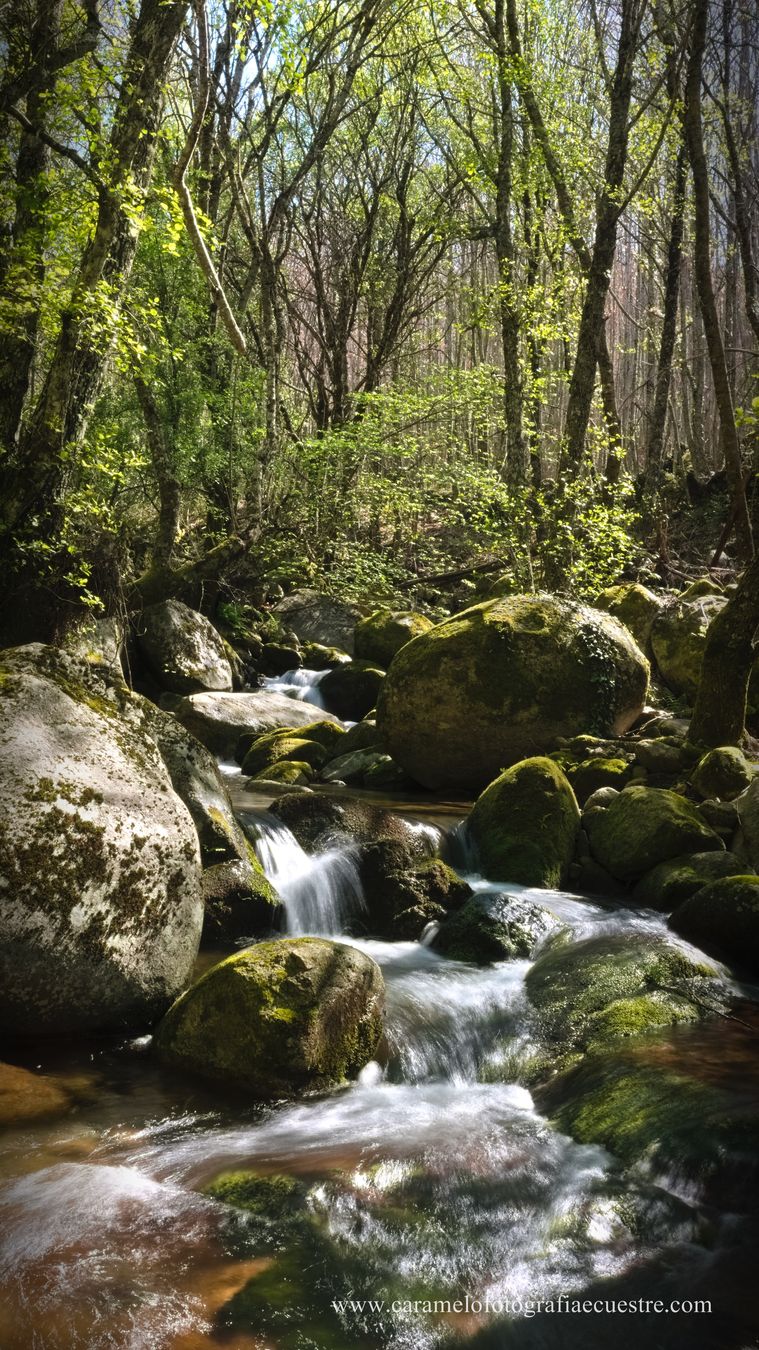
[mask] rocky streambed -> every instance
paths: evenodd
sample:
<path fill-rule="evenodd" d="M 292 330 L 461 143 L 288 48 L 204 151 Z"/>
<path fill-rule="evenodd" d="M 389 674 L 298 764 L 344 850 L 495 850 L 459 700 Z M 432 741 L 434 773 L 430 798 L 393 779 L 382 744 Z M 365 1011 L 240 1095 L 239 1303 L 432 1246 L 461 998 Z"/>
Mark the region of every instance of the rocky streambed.
<path fill-rule="evenodd" d="M 138 637 L 147 699 L 126 684 L 113 652 L 20 647 L 0 658 L 0 905 L 0 1021 L 0 1345 L 5 1349 L 323 1350 L 607 1346 L 744 1350 L 759 1343 L 753 1256 L 759 1227 L 759 851 L 757 764 L 733 747 L 694 748 L 680 720 L 644 706 L 649 666 L 630 629 L 570 602 L 524 597 L 483 605 L 436 627 L 407 615 L 359 620 L 351 662 L 324 631 L 261 644 L 257 688 L 244 688 L 235 653 L 204 618 L 176 604 L 146 615 Z"/>

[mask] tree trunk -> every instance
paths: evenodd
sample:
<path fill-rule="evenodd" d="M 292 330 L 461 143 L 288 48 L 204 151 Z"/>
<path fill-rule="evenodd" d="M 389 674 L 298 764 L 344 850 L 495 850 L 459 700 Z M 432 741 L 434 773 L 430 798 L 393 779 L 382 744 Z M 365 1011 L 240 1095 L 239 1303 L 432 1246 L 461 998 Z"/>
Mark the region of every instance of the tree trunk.
<path fill-rule="evenodd" d="M 684 125 L 694 189 L 695 225 L 694 264 L 697 289 L 719 417 L 721 443 L 731 501 L 736 513 L 736 539 L 740 557 L 744 562 L 753 556 L 753 544 L 751 526 L 744 487 L 741 454 L 730 384 L 711 271 L 710 248 L 711 244 L 709 178 L 704 146 L 702 116 L 702 72 L 707 33 L 708 0 L 694 0 L 690 55 L 687 68 Z"/>
<path fill-rule="evenodd" d="M 746 568 L 735 593 L 709 626 L 704 653 L 698 692 L 689 731 L 689 739 L 695 743 L 714 747 L 722 745 L 738 745 L 745 733 L 745 722 L 749 679 L 757 651 L 756 639 L 759 628 L 759 555 Z"/>
<path fill-rule="evenodd" d="M 173 454 L 167 439 L 165 426 L 158 406 L 148 383 L 139 374 L 134 381 L 145 424 L 148 446 L 159 495 L 159 516 L 152 549 L 153 566 L 158 568 L 170 565 L 174 552 L 178 530 L 181 505 L 181 487 L 174 470 Z"/>
<path fill-rule="evenodd" d="M 590 418 L 601 339 L 604 328 L 604 313 L 616 248 L 620 190 L 623 183 L 628 151 L 630 106 L 636 48 L 644 7 L 639 0 L 623 0 L 616 65 L 611 92 L 608 142 L 603 186 L 597 210 L 595 235 L 579 327 L 575 360 L 570 385 L 564 439 L 564 461 L 575 466 L 582 461 Z"/>
<path fill-rule="evenodd" d="M 652 485 L 660 479 L 676 336 L 685 212 L 686 176 L 686 153 L 684 145 L 679 148 L 675 169 L 674 199 L 666 266 L 663 315 L 656 374 L 655 393 L 646 454 L 646 477 Z"/>
<path fill-rule="evenodd" d="M 520 322 L 514 286 L 514 245 L 511 225 L 514 129 L 513 98 L 505 27 L 504 0 L 495 0 L 493 35 L 497 58 L 498 114 L 497 138 L 498 158 L 496 173 L 495 242 L 499 273 L 499 302 L 504 364 L 503 402 L 507 444 L 506 474 L 508 482 L 516 488 L 528 482 L 529 458 L 523 425 L 523 390 L 519 348 Z"/>

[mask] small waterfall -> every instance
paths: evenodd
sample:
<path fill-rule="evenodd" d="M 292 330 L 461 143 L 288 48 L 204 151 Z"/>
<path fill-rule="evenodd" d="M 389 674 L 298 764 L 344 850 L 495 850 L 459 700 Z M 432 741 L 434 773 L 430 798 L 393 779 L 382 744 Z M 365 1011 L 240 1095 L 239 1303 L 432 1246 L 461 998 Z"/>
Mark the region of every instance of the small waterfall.
<path fill-rule="evenodd" d="M 323 710 L 325 705 L 319 686 L 330 670 L 318 671 L 303 669 L 295 669 L 278 676 L 264 678 L 261 687 L 268 691 L 280 693 L 299 701 L 306 701 Z"/>
<path fill-rule="evenodd" d="M 292 935 L 310 935 L 335 936 L 344 934 L 352 918 L 366 906 L 359 874 L 356 848 L 334 847 L 315 855 L 307 855 L 290 830 L 269 813 L 257 813 L 243 816 L 243 823 L 253 843 L 265 873 L 281 897 L 285 911 L 287 932 Z"/>

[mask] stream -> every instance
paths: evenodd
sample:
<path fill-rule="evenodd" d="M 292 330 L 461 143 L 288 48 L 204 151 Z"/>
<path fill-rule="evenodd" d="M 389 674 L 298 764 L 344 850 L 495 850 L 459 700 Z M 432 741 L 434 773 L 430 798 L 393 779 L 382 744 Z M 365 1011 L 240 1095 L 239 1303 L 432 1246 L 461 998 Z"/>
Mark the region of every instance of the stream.
<path fill-rule="evenodd" d="M 511 961 L 480 968 L 445 959 L 423 942 L 381 942 L 343 937 L 364 902 L 355 857 L 345 846 L 309 858 L 275 817 L 257 811 L 252 818 L 264 867 L 284 899 L 288 933 L 329 935 L 361 947 L 381 965 L 387 986 L 387 1052 L 344 1089 L 291 1104 L 252 1108 L 162 1071 L 150 1056 L 149 1037 L 38 1049 L 28 1064 L 78 1084 L 83 1103 L 73 1117 L 5 1132 L 0 1141 L 0 1347 L 4 1350 L 199 1350 L 218 1346 L 238 1350 L 429 1350 L 442 1345 L 512 1347 L 662 1346 L 744 1350 L 757 1344 L 754 1279 L 735 1254 L 735 1230 L 744 1220 L 714 1208 L 691 1183 L 622 1166 L 600 1146 L 579 1144 L 553 1129 L 508 1069 L 530 1050 L 524 981 L 529 962 Z M 716 1316 L 650 1320 L 623 1318 L 532 1315 L 530 1303 L 600 1288 L 624 1296 L 698 1297 L 705 1287 L 727 1292 Z M 662 915 L 597 904 L 560 892 L 540 892 L 540 901 L 562 918 L 574 940 L 604 932 L 665 930 Z M 270 1179 L 271 1210 L 247 1214 L 208 1198 L 202 1188 L 224 1171 L 246 1169 Z M 688 1027 L 671 1033 L 675 1052 L 687 1039 L 706 1056 L 710 1031 Z M 385 1309 L 333 1308 L 333 1303 L 385 1299 Z M 425 1300 L 467 1300 L 462 1308 L 423 1309 Z M 736 1084 L 745 1071 L 745 1055 L 737 1051 L 733 1071 Z M 474 887 L 523 892 L 469 876 Z M 720 1033 L 718 1053 L 728 1056 L 729 1029 Z M 502 1316 L 514 1299 L 516 1316 Z"/>

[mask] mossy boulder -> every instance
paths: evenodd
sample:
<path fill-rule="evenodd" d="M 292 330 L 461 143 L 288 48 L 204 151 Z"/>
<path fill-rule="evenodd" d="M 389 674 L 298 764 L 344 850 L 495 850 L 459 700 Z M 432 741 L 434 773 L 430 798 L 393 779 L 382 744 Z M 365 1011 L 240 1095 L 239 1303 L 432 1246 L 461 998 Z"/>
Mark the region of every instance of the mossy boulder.
<path fill-rule="evenodd" d="M 309 1187 L 302 1179 L 284 1174 L 270 1174 L 247 1170 L 222 1173 L 203 1188 L 204 1195 L 243 1213 L 246 1221 L 245 1232 L 247 1240 L 254 1242 L 257 1249 L 267 1251 L 277 1251 L 285 1249 L 300 1236 L 307 1218 L 306 1205 Z"/>
<path fill-rule="evenodd" d="M 642 712 L 648 685 L 648 663 L 626 629 L 611 616 L 555 596 L 513 596 L 479 604 L 443 622 L 403 647 L 393 660 L 379 698 L 377 722 L 383 746 L 415 780 L 427 787 L 481 788 L 508 766 L 528 756 L 553 748 L 557 739 L 591 731 L 604 736 L 622 734 Z"/>
<path fill-rule="evenodd" d="M 323 765 L 328 754 L 319 742 L 306 739 L 285 731 L 283 734 L 273 733 L 256 741 L 247 752 L 241 766 L 243 776 L 253 776 L 267 770 L 280 761 L 292 760 L 308 764 L 315 769 Z"/>
<path fill-rule="evenodd" d="M 710 882 L 725 877 L 734 876 L 745 872 L 745 865 L 734 853 L 717 851 L 693 854 L 668 860 L 660 864 L 642 877 L 633 891 L 633 899 L 636 904 L 664 912 L 670 912 Z"/>
<path fill-rule="evenodd" d="M 691 785 L 697 794 L 704 799 L 714 798 L 731 801 L 740 795 L 749 785 L 756 774 L 756 768 L 750 764 L 740 749 L 733 746 L 725 746 L 710 750 L 700 759 L 690 778 Z"/>
<path fill-rule="evenodd" d="M 528 897 L 497 892 L 479 892 L 441 926 L 433 941 L 433 947 L 450 958 L 479 965 L 516 958 L 529 959 L 549 936 L 559 931 L 561 923 L 552 913 Z"/>
<path fill-rule="evenodd" d="M 300 669 L 304 663 L 300 652 L 295 647 L 280 643 L 268 642 L 263 645 L 257 666 L 263 675 L 270 676 L 278 676 L 293 670 Z"/>
<path fill-rule="evenodd" d="M 384 788 L 394 790 L 408 786 L 410 781 L 402 768 L 390 756 L 376 751 L 373 763 L 364 770 L 363 783 L 367 789 L 380 790 Z"/>
<path fill-rule="evenodd" d="M 340 748 L 346 733 L 337 721 L 319 720 L 299 726 L 287 726 L 266 732 L 262 735 L 249 732 L 244 733 L 239 739 L 235 751 L 235 761 L 242 766 L 249 751 L 255 746 L 264 747 L 274 743 L 278 739 L 287 737 L 317 742 L 324 747 L 325 752 L 335 754 L 340 753 Z"/>
<path fill-rule="evenodd" d="M 250 857 L 244 861 L 230 861 L 218 863 L 204 869 L 202 880 L 205 913 L 202 938 L 205 946 L 218 946 L 269 934 L 283 926 L 283 910 L 279 896 L 265 875 L 252 847 L 249 845 Z"/>
<path fill-rule="evenodd" d="M 662 599 L 640 583 L 623 583 L 607 587 L 594 602 L 595 608 L 611 614 L 625 625 L 642 651 L 649 650 L 652 624 L 663 607 Z"/>
<path fill-rule="evenodd" d="M 193 817 L 177 794 L 152 732 L 154 710 L 120 682 L 112 686 L 96 669 L 52 647 L 35 644 L 3 652 L 0 658 L 0 852 L 3 862 L 0 884 L 0 1022 L 6 1034 L 65 1034 L 71 1031 L 144 1025 L 159 1017 L 189 979 L 198 949 L 203 917 L 200 849 Z"/>
<path fill-rule="evenodd" d="M 215 754 L 224 758 L 232 758 L 242 735 L 247 733 L 254 739 L 265 733 L 285 728 L 298 730 L 316 721 L 336 721 L 334 717 L 306 701 L 293 699 L 281 693 L 269 691 L 231 693 L 201 693 L 182 698 L 174 710 L 176 718 Z"/>
<path fill-rule="evenodd" d="M 398 815 L 359 798 L 333 798 L 321 793 L 306 795 L 282 796 L 271 810 L 292 832 L 303 849 L 310 853 L 319 852 L 336 844 L 367 844 L 382 839 L 396 839 L 405 843 L 416 860 L 422 861 L 437 851 L 440 833 L 409 821 Z"/>
<path fill-rule="evenodd" d="M 311 783 L 316 774 L 316 770 L 309 764 L 302 761 L 287 759 L 277 761 L 250 778 L 246 786 L 246 790 L 256 791 L 260 783 L 271 783 L 302 786 Z"/>
<path fill-rule="evenodd" d="M 225 641 L 206 617 L 177 600 L 168 600 L 144 609 L 136 623 L 136 641 L 141 656 L 153 676 L 164 689 L 183 694 L 210 690 L 229 691 L 233 689 L 233 676 Z"/>
<path fill-rule="evenodd" d="M 619 791 L 629 783 L 633 770 L 632 765 L 624 758 L 618 757 L 596 756 L 566 767 L 566 774 L 579 804 L 583 806 L 595 792 L 607 787 Z"/>
<path fill-rule="evenodd" d="M 387 762 L 393 764 L 378 748 L 357 750 L 340 755 L 325 765 L 321 773 L 322 780 L 326 782 L 343 782 L 349 785 L 363 784 L 367 776 L 377 765 Z"/>
<path fill-rule="evenodd" d="M 375 719 L 369 718 L 358 722 L 347 730 L 344 734 L 335 753 L 345 754 L 360 750 L 379 748 L 379 735 Z"/>
<path fill-rule="evenodd" d="M 481 871 L 491 880 L 513 882 L 529 886 L 559 888 L 563 882 L 574 854 L 581 814 L 574 793 L 565 775 L 554 761 L 545 757 L 535 757 L 523 761 L 506 770 L 481 794 L 467 820 L 466 829 L 476 851 Z"/>
<path fill-rule="evenodd" d="M 710 965 L 697 963 L 668 940 L 633 932 L 549 945 L 526 974 L 526 992 L 535 1011 L 538 1036 L 560 1061 L 612 1039 L 635 1035 L 659 1027 L 702 1017 L 705 992 L 710 989 L 714 974 Z"/>
<path fill-rule="evenodd" d="M 379 967 L 363 951 L 321 938 L 299 938 L 260 943 L 217 964 L 177 1000 L 157 1028 L 154 1047 L 161 1061 L 262 1100 L 328 1088 L 356 1075 L 373 1056 L 381 1039 L 384 985 Z"/>
<path fill-rule="evenodd" d="M 588 833 L 592 854 L 602 867 L 624 883 L 636 880 L 662 862 L 685 854 L 724 849 L 724 841 L 705 822 L 691 803 L 678 794 L 667 789 L 651 788 L 633 785 L 627 787 L 615 797 L 605 809 L 586 813 L 582 822 Z"/>
<path fill-rule="evenodd" d="M 721 596 L 725 594 L 724 589 L 719 583 L 708 577 L 702 577 L 691 582 L 680 594 L 678 598 L 681 600 L 689 600 L 701 598 L 705 596 Z"/>
<path fill-rule="evenodd" d="M 673 930 L 690 941 L 749 969 L 754 973 L 759 973 L 759 876 L 752 874 L 725 877 L 708 884 L 685 901 L 671 914 L 669 922 Z"/>
<path fill-rule="evenodd" d="M 358 855 L 359 869 L 366 906 L 359 918 L 360 925 L 371 936 L 393 940 L 417 940 L 429 922 L 446 918 L 448 913 L 460 908 L 472 895 L 471 887 L 438 857 L 421 862 L 407 841 L 395 838 L 379 840 L 361 847 Z"/>
<path fill-rule="evenodd" d="M 338 648 L 312 642 L 301 645 L 301 652 L 304 668 L 318 672 L 334 668 L 342 664 L 349 662 L 351 658 L 348 653 Z"/>
<path fill-rule="evenodd" d="M 746 853 L 754 870 L 759 871 L 759 778 L 755 778 L 747 789 L 736 801 L 737 813 Z"/>
<path fill-rule="evenodd" d="M 354 636 L 354 648 L 356 657 L 386 669 L 397 652 L 412 639 L 431 629 L 434 625 L 426 616 L 412 611 L 377 610 L 365 619 L 360 620 L 356 626 Z"/>
<path fill-rule="evenodd" d="M 319 688 L 325 704 L 330 712 L 347 721 L 361 721 L 375 706 L 380 689 L 385 678 L 384 671 L 367 662 L 353 661 L 328 672 L 320 682 Z"/>

